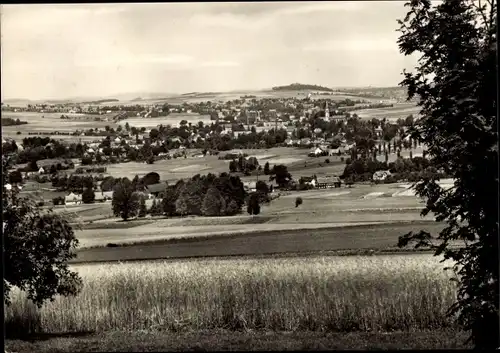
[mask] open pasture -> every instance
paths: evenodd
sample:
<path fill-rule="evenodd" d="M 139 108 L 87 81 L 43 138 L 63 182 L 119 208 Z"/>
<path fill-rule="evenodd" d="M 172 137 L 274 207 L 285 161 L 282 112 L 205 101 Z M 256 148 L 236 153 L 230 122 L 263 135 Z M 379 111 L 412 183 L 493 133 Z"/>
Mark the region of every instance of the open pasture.
<path fill-rule="evenodd" d="M 81 114 L 64 114 L 75 118 L 75 120 L 60 119 L 61 113 L 45 113 L 23 112 L 9 112 L 1 115 L 1 116 L 28 122 L 28 124 L 13 126 L 8 126 L 2 127 L 2 136 L 18 137 L 17 132 L 19 131 L 24 135 L 28 135 L 28 132 L 52 132 L 56 131 L 63 132 L 73 132 L 77 130 L 94 128 L 104 129 L 107 125 L 111 127 L 116 127 L 112 121 L 94 121 L 94 116 L 88 116 Z M 78 138 L 80 137 L 73 136 L 55 135 L 62 139 L 74 138 Z M 103 119 L 111 116 L 100 115 L 99 118 Z M 91 138 L 96 139 L 96 137 Z"/>
<path fill-rule="evenodd" d="M 418 115 L 420 108 L 412 103 L 397 103 L 392 107 L 372 109 L 363 109 L 358 111 L 352 112 L 357 114 L 361 118 L 366 119 L 370 119 L 374 118 L 381 119 L 385 118 L 388 120 L 396 120 L 400 118 L 405 118 L 412 113 L 415 118 Z"/>
<path fill-rule="evenodd" d="M 206 115 L 192 114 L 188 114 L 184 113 L 180 114 L 175 114 L 175 113 L 164 117 L 148 118 L 128 118 L 120 121 L 117 123 L 124 126 L 127 122 L 131 126 L 137 127 L 141 127 L 154 128 L 160 125 L 170 125 L 173 127 L 179 125 L 182 120 L 185 120 L 189 123 L 196 125 L 201 121 L 206 125 L 211 123 L 210 116 Z"/>
<path fill-rule="evenodd" d="M 6 309 L 5 319 L 7 330 L 23 323 L 33 329 L 48 332 L 102 332 L 112 330 L 166 330 L 241 329 L 287 331 L 380 332 L 434 330 L 452 326 L 450 319 L 446 317 L 446 311 L 455 299 L 456 284 L 448 279 L 454 274 L 442 271 L 445 265 L 431 255 L 406 255 L 339 257 L 315 256 L 300 258 L 179 261 L 169 262 L 83 265 L 74 267 L 82 275 L 84 286 L 78 297 L 58 297 L 54 302 L 48 303 L 40 310 L 36 310 L 18 290 L 12 293 L 13 304 Z"/>
<path fill-rule="evenodd" d="M 227 162 L 223 160 L 219 160 L 217 156 L 206 156 L 202 158 L 196 158 L 191 157 L 157 161 L 153 164 L 149 164 L 142 162 L 131 162 L 107 165 L 107 174 L 116 177 L 127 177 L 131 180 L 136 175 L 143 176 L 150 172 L 155 172 L 159 174 L 161 181 L 176 182 L 178 179 L 189 178 L 197 174 L 206 174 L 211 173 L 218 174 L 222 172 L 229 172 L 229 168 Z"/>

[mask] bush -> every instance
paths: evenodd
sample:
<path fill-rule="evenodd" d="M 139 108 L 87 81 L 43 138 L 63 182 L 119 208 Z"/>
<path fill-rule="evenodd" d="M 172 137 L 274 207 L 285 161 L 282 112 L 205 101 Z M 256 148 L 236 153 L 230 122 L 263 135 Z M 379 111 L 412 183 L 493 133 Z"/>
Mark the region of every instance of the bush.
<path fill-rule="evenodd" d="M 330 162 L 329 158 L 328 160 L 327 158 L 325 161 L 326 164 L 329 164 Z"/>
<path fill-rule="evenodd" d="M 249 198 L 248 201 L 247 208 L 247 212 L 252 215 L 257 215 L 261 212 L 260 211 L 259 197 L 257 193 L 252 193 Z"/>
<path fill-rule="evenodd" d="M 95 200 L 95 194 L 92 188 L 86 188 L 82 194 L 82 202 L 86 204 L 93 203 Z"/>
<path fill-rule="evenodd" d="M 303 202 L 302 198 L 301 197 L 297 197 L 295 201 L 295 206 L 296 208 L 302 204 Z"/>

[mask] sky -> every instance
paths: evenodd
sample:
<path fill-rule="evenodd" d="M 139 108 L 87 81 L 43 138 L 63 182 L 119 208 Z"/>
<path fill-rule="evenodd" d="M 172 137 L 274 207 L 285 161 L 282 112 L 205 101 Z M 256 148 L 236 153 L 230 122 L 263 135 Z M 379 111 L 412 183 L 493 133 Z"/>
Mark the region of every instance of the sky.
<path fill-rule="evenodd" d="M 307 2 L 168 3 L 56 4 L 1 5 L 1 71 L 2 99 L 22 98 L 33 99 L 58 99 L 74 97 L 110 97 L 114 95 L 144 92 L 177 93 L 264 89 L 297 82 L 335 87 L 376 86 L 396 86 L 402 79 L 401 73 L 404 68 L 411 69 L 415 64 L 415 58 L 402 56 L 397 47 L 397 19 L 403 18 L 406 12 L 403 1 L 347 1 Z"/>

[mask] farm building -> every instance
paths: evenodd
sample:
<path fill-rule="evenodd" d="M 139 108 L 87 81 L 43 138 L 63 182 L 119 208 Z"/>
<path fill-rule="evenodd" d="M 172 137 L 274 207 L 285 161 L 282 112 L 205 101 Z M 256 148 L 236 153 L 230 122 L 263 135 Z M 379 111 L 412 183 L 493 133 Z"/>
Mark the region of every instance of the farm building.
<path fill-rule="evenodd" d="M 160 196 L 161 197 L 166 192 L 167 188 L 168 185 L 165 183 L 158 183 L 156 184 L 152 184 L 147 186 L 146 188 L 148 192 L 152 195 L 156 197 Z"/>
<path fill-rule="evenodd" d="M 341 187 L 341 182 L 339 178 L 337 177 L 330 177 L 332 178 L 326 177 L 321 177 L 316 179 L 315 187 L 320 188 L 324 188 Z"/>
<path fill-rule="evenodd" d="M 373 175 L 372 179 L 375 181 L 382 181 L 386 179 L 387 177 L 391 175 L 391 172 L 387 170 L 388 171 L 376 171 Z"/>
<path fill-rule="evenodd" d="M 74 203 L 74 204 L 81 203 L 82 201 L 82 197 L 80 194 L 76 194 L 72 192 L 69 195 L 65 196 L 65 204 Z"/>

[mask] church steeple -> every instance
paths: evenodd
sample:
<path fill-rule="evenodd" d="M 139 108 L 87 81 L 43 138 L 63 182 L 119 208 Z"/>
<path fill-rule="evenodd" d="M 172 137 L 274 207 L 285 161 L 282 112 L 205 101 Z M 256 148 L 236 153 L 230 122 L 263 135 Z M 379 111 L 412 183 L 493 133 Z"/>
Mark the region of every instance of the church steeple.
<path fill-rule="evenodd" d="M 328 119 L 330 118 L 330 114 L 328 106 L 328 102 L 326 102 L 325 109 L 325 118 Z"/>

